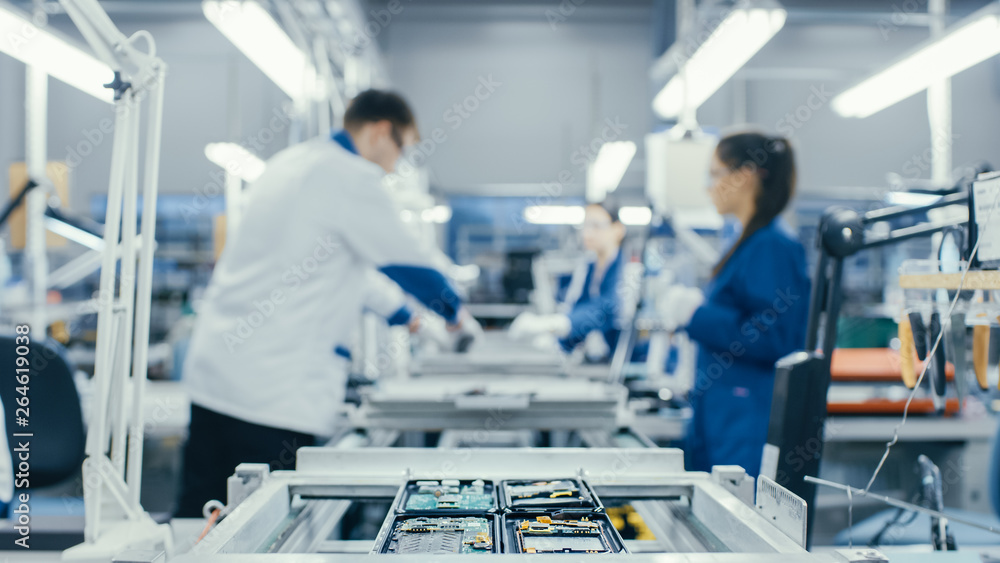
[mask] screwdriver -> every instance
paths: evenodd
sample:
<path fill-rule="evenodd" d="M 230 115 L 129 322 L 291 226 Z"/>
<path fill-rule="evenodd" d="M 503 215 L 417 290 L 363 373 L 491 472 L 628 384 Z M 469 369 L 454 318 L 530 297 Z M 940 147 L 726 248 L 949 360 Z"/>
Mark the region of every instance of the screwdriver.
<path fill-rule="evenodd" d="M 910 323 L 912 335 L 917 356 L 922 361 L 926 360 L 928 351 L 927 340 L 927 329 L 920 312 L 910 312 L 908 315 Z"/>
<path fill-rule="evenodd" d="M 932 382 L 935 395 L 939 397 L 944 397 L 946 393 L 946 370 L 945 343 L 943 337 L 935 350 L 933 357 L 927 361 L 932 361 Z M 930 328 L 930 334 L 931 342 L 936 342 L 941 335 L 943 329 L 939 313 L 934 311 L 931 315 L 929 330 Z"/>
<path fill-rule="evenodd" d="M 988 364 L 990 333 L 990 325 L 975 325 L 973 328 L 973 359 L 975 375 L 980 387 L 985 391 L 988 387 Z"/>
<path fill-rule="evenodd" d="M 914 360 L 915 350 L 914 338 L 910 321 L 907 315 L 902 315 L 899 324 L 898 335 L 900 342 L 900 367 L 902 379 L 907 388 L 911 389 L 915 387 L 917 379 Z"/>

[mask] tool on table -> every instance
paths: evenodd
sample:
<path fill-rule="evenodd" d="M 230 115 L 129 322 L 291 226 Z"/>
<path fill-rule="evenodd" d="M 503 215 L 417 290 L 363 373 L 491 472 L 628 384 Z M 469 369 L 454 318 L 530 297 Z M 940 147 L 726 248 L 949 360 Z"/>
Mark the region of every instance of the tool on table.
<path fill-rule="evenodd" d="M 913 333 L 908 315 L 902 315 L 899 324 L 898 335 L 900 342 L 901 377 L 906 387 L 912 389 L 916 384 L 917 376 L 914 359 L 915 353 L 915 346 Z"/>

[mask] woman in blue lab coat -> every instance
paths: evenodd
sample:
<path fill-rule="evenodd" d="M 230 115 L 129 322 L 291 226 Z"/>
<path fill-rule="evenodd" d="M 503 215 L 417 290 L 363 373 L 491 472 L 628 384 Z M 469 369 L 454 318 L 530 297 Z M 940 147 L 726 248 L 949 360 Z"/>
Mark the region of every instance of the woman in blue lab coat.
<path fill-rule="evenodd" d="M 735 216 L 743 226 L 742 235 L 713 270 L 713 277 L 704 291 L 675 285 L 662 293 L 657 305 L 669 329 L 683 329 L 699 346 L 694 386 L 690 394 L 693 411 L 685 446 L 688 470 L 708 471 L 715 465 L 741 465 L 753 477 L 760 473 L 762 452 L 767 436 L 776 360 L 804 347 L 810 287 L 803 246 L 785 230 L 778 216 L 785 210 L 794 192 L 796 174 L 793 151 L 785 139 L 754 133 L 742 133 L 723 138 L 716 148 L 711 167 L 711 197 L 720 214 Z"/>
<path fill-rule="evenodd" d="M 509 333 L 512 338 L 536 337 L 540 335 L 558 339 L 558 343 L 564 352 L 570 352 L 586 340 L 589 334 L 596 331 L 603 337 L 604 356 L 613 351 L 618 339 L 620 328 L 617 323 L 621 305 L 622 258 L 620 250 L 626 231 L 620 218 L 618 207 L 608 202 L 587 204 L 581 231 L 582 244 L 594 259 L 586 264 L 586 269 L 575 273 L 563 301 L 571 307 L 566 314 L 538 315 L 530 312 L 522 313 L 512 323 Z"/>

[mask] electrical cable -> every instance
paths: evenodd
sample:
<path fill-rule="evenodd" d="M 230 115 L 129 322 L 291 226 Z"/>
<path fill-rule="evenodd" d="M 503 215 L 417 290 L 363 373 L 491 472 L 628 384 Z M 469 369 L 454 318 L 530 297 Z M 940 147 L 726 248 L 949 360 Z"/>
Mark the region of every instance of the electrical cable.
<path fill-rule="evenodd" d="M 992 218 L 1000 203 L 1000 191 L 998 191 L 993 203 L 964 268 L 953 299 L 952 299 L 944 322 L 946 326 L 942 330 L 937 336 L 927 357 L 933 357 L 941 343 L 943 336 L 950 328 L 952 314 L 960 298 L 968 273 L 977 254 L 985 232 L 990 227 Z M 907 423 L 910 406 L 917 393 L 932 362 L 926 360 L 917 379 L 916 384 L 911 391 L 904 406 L 902 418 L 899 424 L 894 427 L 893 436 L 890 441 L 886 443 L 886 448 L 873 474 L 864 490 L 867 495 L 883 467 L 892 449 L 898 442 L 900 429 Z"/>
<path fill-rule="evenodd" d="M 209 532 L 215 524 L 219 517 L 221 513 L 221 509 L 217 508 L 212 511 L 212 512 L 208 519 L 207 523 L 200 535 L 195 542 L 196 544 L 200 542 Z"/>

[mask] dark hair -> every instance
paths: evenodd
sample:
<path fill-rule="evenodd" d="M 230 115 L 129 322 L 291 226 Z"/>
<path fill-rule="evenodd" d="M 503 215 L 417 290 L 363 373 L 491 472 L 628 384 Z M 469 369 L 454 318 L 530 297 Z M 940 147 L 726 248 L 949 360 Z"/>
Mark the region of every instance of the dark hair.
<path fill-rule="evenodd" d="M 399 94 L 388 91 L 369 89 L 360 93 L 349 103 L 344 116 L 344 128 L 350 130 L 355 129 L 367 123 L 372 123 L 388 119 L 392 126 L 392 135 L 397 144 L 402 146 L 401 131 L 416 126 L 414 116 L 408 104 Z"/>
<path fill-rule="evenodd" d="M 740 245 L 758 230 L 766 226 L 784 210 L 794 194 L 796 179 L 796 171 L 793 151 L 788 141 L 781 137 L 774 137 L 752 132 L 729 135 L 720 140 L 715 153 L 718 159 L 732 171 L 746 167 L 760 177 L 761 188 L 755 202 L 755 213 L 745 226 L 739 239 L 713 269 L 713 277 L 718 274 Z"/>
<path fill-rule="evenodd" d="M 601 202 L 593 202 L 587 203 L 585 207 L 595 206 L 604 210 L 610 217 L 612 221 L 612 224 L 617 223 L 621 223 L 620 212 L 620 206 L 614 201 L 610 199 L 606 199 Z"/>

